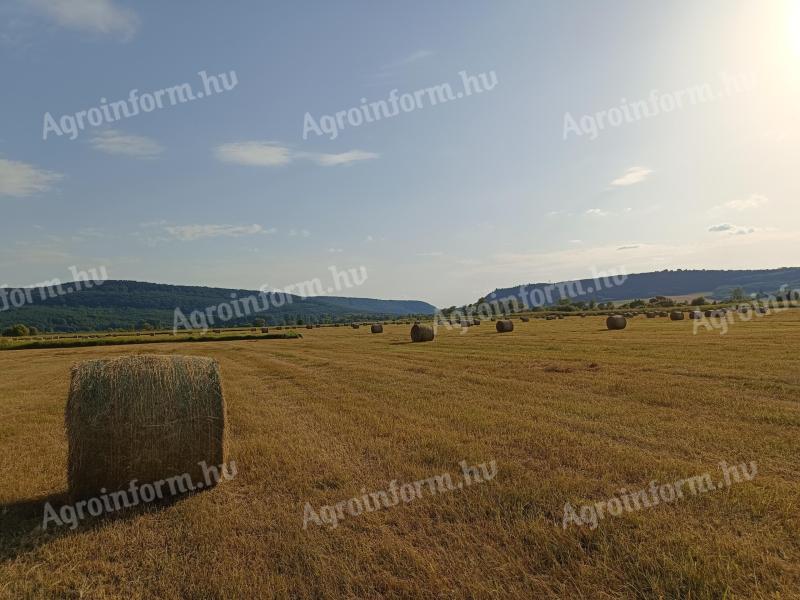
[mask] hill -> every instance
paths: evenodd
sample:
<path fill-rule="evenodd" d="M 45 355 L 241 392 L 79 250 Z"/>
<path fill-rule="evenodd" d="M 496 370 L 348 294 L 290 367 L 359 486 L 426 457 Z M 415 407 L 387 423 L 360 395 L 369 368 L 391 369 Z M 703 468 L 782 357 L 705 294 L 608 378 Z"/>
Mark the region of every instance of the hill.
<path fill-rule="evenodd" d="M 300 324 L 310 322 L 331 322 L 393 318 L 415 314 L 434 314 L 435 307 L 425 302 L 415 301 L 333 297 L 329 296 L 303 297 L 295 295 L 270 294 L 266 296 L 257 291 L 248 290 L 159 284 L 142 282 L 109 280 L 90 287 L 74 283 L 62 284 L 63 291 L 79 289 L 54 296 L 42 287 L 14 292 L 20 288 L 4 288 L 0 303 L 0 329 L 19 322 L 46 331 L 70 332 L 75 331 L 146 328 L 164 329 L 173 327 L 177 310 L 190 321 L 193 311 L 200 311 L 209 325 L 222 327 L 252 324 L 255 318 L 264 319 L 268 325 Z M 20 298 L 27 293 L 28 299 L 23 306 L 15 307 L 9 302 L 12 297 Z"/>
<path fill-rule="evenodd" d="M 538 305 L 534 300 L 543 297 L 547 300 L 545 304 L 557 303 L 560 299 L 569 298 L 575 301 L 587 301 L 594 300 L 598 302 L 618 301 L 659 296 L 673 297 L 703 294 L 712 299 L 730 298 L 732 292 L 738 288 L 746 295 L 776 292 L 784 285 L 792 289 L 800 288 L 800 267 L 764 270 L 667 270 L 604 278 L 578 280 L 555 283 L 530 283 L 508 288 L 496 289 L 485 297 L 489 301 L 516 298 L 524 304 L 523 296 L 527 296 L 528 305 Z"/>

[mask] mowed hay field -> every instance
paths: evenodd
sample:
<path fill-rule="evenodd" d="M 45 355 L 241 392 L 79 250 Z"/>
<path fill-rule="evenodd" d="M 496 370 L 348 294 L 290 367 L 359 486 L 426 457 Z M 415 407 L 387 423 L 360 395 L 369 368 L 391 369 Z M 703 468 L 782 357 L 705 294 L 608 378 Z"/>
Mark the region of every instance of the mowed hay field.
<path fill-rule="evenodd" d="M 713 331 L 692 336 L 692 322 L 636 317 L 621 331 L 607 331 L 604 317 L 514 321 L 514 332 L 498 334 L 490 321 L 461 334 L 440 329 L 435 342 L 410 344 L 409 325 L 386 325 L 383 334 L 347 327 L 303 330 L 304 339 L 0 352 L 0 598 L 796 598 L 800 596 L 800 309 L 732 324 L 725 337 Z M 62 423 L 71 365 L 77 361 L 143 352 L 215 357 L 220 363 L 230 425 L 230 458 L 237 463 L 237 478 L 172 504 L 84 522 L 78 529 L 40 529 L 43 503 L 66 493 L 66 441 Z M 620 493 L 707 473 L 720 480 L 719 461 L 735 464 L 754 461 L 759 471 L 752 481 L 600 521 L 597 528 L 562 526 L 563 506 L 603 501 Z M 446 473 L 460 480 L 462 459 L 473 465 L 496 461 L 497 473 L 493 480 L 342 520 L 337 527 L 302 525 L 306 501 L 316 509 L 370 492 Z"/>

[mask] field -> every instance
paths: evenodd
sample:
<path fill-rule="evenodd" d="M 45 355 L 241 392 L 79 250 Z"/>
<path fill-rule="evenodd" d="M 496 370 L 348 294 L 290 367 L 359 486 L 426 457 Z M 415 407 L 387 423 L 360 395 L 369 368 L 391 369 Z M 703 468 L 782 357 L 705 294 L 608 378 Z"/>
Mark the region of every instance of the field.
<path fill-rule="evenodd" d="M 515 331 L 500 335 L 488 321 L 464 334 L 442 330 L 433 343 L 410 344 L 407 325 L 388 325 L 381 336 L 347 327 L 304 330 L 302 340 L 258 340 L 0 352 L 0 597 L 5 598 L 769 598 L 800 598 L 800 363 L 795 345 L 800 338 L 800 309 L 733 324 L 726 336 L 713 331 L 692 335 L 692 322 L 636 317 L 624 331 L 607 331 L 601 317 L 515 323 Z M 209 491 L 106 519 L 88 519 L 77 529 L 41 528 L 45 501 L 60 502 L 66 491 L 66 444 L 63 417 L 71 364 L 84 359 L 144 352 L 212 356 L 220 362 L 231 427 L 231 459 L 237 463 L 237 477 Z M 718 482 L 721 463 L 757 463 L 756 477 L 717 490 L 599 520 L 597 527 L 562 525 L 564 505 L 593 504 L 635 490 L 708 473 Z M 497 461 L 493 479 L 344 519 L 335 527 L 311 523 L 303 529 L 305 503 L 316 509 L 371 492 L 448 473 L 459 482 L 462 460 L 472 465 Z"/>

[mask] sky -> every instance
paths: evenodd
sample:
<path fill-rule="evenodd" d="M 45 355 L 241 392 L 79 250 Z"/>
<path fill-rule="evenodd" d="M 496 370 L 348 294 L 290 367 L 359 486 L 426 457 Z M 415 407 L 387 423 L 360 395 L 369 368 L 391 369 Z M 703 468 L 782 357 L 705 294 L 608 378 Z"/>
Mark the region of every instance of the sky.
<path fill-rule="evenodd" d="M 500 286 L 583 278 L 604 271 L 638 272 L 680 268 L 771 268 L 800 265 L 800 10 L 797 0 L 638 2 L 465 1 L 458 3 L 352 1 L 287 3 L 257 1 L 172 3 L 149 0 L 5 0 L 0 7 L 0 99 L 0 285 L 23 286 L 70 276 L 70 269 L 106 269 L 109 278 L 250 289 L 279 288 L 314 279 L 331 281 L 330 269 L 364 268 L 368 276 L 358 288 L 336 290 L 337 295 L 422 300 L 441 306 L 471 302 Z M 185 83 L 199 96 L 183 103 L 175 90 Z M 206 88 L 201 72 L 220 81 Z"/>

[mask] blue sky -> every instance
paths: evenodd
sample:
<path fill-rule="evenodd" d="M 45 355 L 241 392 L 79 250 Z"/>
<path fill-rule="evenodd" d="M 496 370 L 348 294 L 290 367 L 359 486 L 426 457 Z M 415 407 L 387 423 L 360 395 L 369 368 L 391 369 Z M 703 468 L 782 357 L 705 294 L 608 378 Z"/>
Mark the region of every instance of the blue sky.
<path fill-rule="evenodd" d="M 592 269 L 761 268 L 800 265 L 800 174 L 800 9 L 796 1 L 556 2 L 533 1 L 381 4 L 365 1 L 289 3 L 175 3 L 110 0 L 7 0 L 0 9 L 0 66 L 3 75 L 0 149 L 0 285 L 26 285 L 70 275 L 67 267 L 106 268 L 110 278 L 243 288 L 278 287 L 329 275 L 328 268 L 367 267 L 368 281 L 343 295 L 425 300 L 441 306 L 471 301 L 499 286 L 591 276 Z M 76 138 L 43 132 L 46 113 L 56 120 L 102 104 L 187 83 L 202 91 L 199 73 L 236 75 L 233 89 L 83 129 Z M 372 102 L 445 84 L 462 91 L 461 71 L 495 77 L 492 88 L 434 105 L 425 99 L 410 111 L 355 126 L 346 122 L 337 137 L 303 133 L 307 113 L 315 120 Z M 651 109 L 613 124 L 612 112 L 652 99 Z"/>

